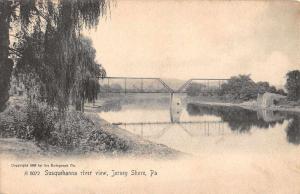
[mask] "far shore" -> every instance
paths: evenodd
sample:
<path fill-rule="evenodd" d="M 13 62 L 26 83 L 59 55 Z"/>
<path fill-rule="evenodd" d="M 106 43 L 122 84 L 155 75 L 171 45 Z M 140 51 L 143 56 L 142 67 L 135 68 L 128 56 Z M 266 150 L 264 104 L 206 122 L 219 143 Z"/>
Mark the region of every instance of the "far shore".
<path fill-rule="evenodd" d="M 264 107 L 258 106 L 255 100 L 251 101 L 241 102 L 243 103 L 233 102 L 222 102 L 221 100 L 212 98 L 212 99 L 205 98 L 201 97 L 200 98 L 196 97 L 190 97 L 186 96 L 188 97 L 183 97 L 183 102 L 186 103 L 196 103 L 205 105 L 222 106 L 233 106 L 251 110 L 261 110 L 280 111 L 300 113 L 300 106 L 293 107 L 288 105 L 282 105 L 276 106 Z M 90 103 L 86 105 L 87 110 L 90 111 L 95 108 L 101 108 L 106 100 L 108 99 L 104 98 L 96 103 L 94 105 Z M 108 100 L 110 101 L 119 100 L 121 96 L 117 96 L 115 97 Z M 151 96 L 150 99 L 154 98 L 156 99 L 161 97 L 158 96 Z M 146 96 L 139 96 L 139 98 L 149 98 Z M 133 96 L 132 96 L 128 96 L 128 98 L 137 98 Z M 169 98 L 169 96 L 163 96 L 163 98 Z"/>
<path fill-rule="evenodd" d="M 194 103 L 206 105 L 221 106 L 233 106 L 240 107 L 245 109 L 254 110 L 263 110 L 280 111 L 284 111 L 300 113 L 300 107 L 291 107 L 285 106 L 283 105 L 279 106 L 263 107 L 257 106 L 256 101 L 252 101 L 240 103 L 226 102 L 214 102 L 206 101 L 201 99 L 197 99 L 193 98 L 194 99 L 186 99 L 186 103 Z"/>

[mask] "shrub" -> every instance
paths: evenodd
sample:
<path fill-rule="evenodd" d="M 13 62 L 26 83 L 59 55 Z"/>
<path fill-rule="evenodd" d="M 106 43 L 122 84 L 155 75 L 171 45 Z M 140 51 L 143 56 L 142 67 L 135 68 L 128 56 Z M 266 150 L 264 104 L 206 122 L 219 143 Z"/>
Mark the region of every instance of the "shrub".
<path fill-rule="evenodd" d="M 25 107 L 21 106 L 22 107 L 16 106 L 9 106 L 5 111 L 0 113 L 0 136 L 4 138 L 17 137 L 17 138 L 28 139 L 32 139 L 33 137 L 29 127 L 27 125 L 27 116 Z"/>
<path fill-rule="evenodd" d="M 41 141 L 47 141 L 51 134 L 51 132 L 55 130 L 54 126 L 57 119 L 57 113 L 51 108 L 50 108 L 46 105 L 41 103 L 37 104 L 36 103 L 34 104 L 30 104 L 26 107 L 27 121 L 27 128 L 29 128 L 32 136 L 34 137 L 36 141 L 40 142 Z"/>
<path fill-rule="evenodd" d="M 15 137 L 22 139 L 32 140 L 45 151 L 52 147 L 55 152 L 70 152 L 83 153 L 89 151 L 102 152 L 125 152 L 129 147 L 128 142 L 118 137 L 103 130 L 100 126 L 96 126 L 91 119 L 88 118 L 84 113 L 73 110 L 66 111 L 65 115 L 60 115 L 57 110 L 53 109 L 42 103 L 36 103 L 19 107 L 15 106 L 11 106 L 0 114 L 0 134 L 2 138 Z"/>
<path fill-rule="evenodd" d="M 94 151 L 108 152 L 123 151 L 121 152 L 127 151 L 129 147 L 126 141 L 119 138 L 115 135 L 114 134 L 110 134 L 104 133 L 98 130 L 95 130 L 89 135 L 88 140 L 87 142 L 90 148 Z"/>

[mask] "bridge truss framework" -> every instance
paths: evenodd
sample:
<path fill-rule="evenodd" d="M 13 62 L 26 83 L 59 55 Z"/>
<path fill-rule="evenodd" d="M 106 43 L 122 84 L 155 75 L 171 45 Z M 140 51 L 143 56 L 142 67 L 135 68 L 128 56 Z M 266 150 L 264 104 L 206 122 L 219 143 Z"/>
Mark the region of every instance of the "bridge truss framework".
<path fill-rule="evenodd" d="M 198 86 L 202 92 L 215 92 L 221 88 L 222 84 L 226 83 L 229 79 L 200 79 L 198 78 L 190 79 L 183 84 L 177 89 L 172 88 L 164 81 L 160 78 L 138 77 L 104 77 L 99 79 L 100 88 L 99 91 L 101 93 L 187 93 L 187 89 L 194 84 L 197 88 Z"/>

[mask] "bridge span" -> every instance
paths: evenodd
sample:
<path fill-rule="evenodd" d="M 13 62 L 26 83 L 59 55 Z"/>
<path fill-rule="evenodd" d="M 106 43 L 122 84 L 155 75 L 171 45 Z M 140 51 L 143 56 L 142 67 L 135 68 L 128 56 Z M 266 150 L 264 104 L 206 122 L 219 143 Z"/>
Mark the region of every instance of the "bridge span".
<path fill-rule="evenodd" d="M 175 89 L 169 86 L 164 80 L 160 78 L 140 77 L 100 77 L 99 80 L 100 87 L 99 92 L 102 93 L 172 93 L 187 93 L 190 87 L 194 87 L 198 88 L 202 92 L 208 92 L 212 93 L 216 92 L 221 88 L 222 84 L 226 83 L 229 79 L 208 79 L 196 78 L 190 79 L 184 83 L 179 87 Z"/>

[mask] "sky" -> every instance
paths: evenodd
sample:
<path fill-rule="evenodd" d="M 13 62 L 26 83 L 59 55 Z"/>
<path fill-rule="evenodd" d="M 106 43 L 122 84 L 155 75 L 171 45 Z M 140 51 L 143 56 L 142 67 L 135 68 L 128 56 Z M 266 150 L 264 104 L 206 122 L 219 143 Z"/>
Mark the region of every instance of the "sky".
<path fill-rule="evenodd" d="M 212 1 L 180 0 L 118 0 L 111 8 L 109 15 L 101 19 L 96 29 L 87 30 L 83 33 L 92 39 L 96 52 L 96 60 L 103 65 L 109 76 L 124 76 L 173 78 L 187 80 L 191 78 L 226 78 L 240 74 L 251 74 L 251 78 L 256 81 L 268 81 L 272 84 L 282 86 L 285 82 L 285 74 L 290 70 L 300 69 L 300 2 L 292 1 Z"/>

